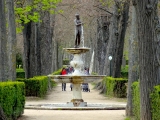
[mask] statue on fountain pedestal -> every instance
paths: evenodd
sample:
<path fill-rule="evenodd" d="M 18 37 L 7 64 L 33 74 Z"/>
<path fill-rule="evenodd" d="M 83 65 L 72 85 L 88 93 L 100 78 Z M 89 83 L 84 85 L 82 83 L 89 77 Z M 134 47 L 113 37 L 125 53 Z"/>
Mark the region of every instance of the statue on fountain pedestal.
<path fill-rule="evenodd" d="M 81 23 L 79 14 L 77 14 L 75 15 L 76 19 L 74 21 L 76 26 L 75 33 L 75 48 L 78 48 L 80 45 L 81 38 L 82 32 L 82 21 Z"/>

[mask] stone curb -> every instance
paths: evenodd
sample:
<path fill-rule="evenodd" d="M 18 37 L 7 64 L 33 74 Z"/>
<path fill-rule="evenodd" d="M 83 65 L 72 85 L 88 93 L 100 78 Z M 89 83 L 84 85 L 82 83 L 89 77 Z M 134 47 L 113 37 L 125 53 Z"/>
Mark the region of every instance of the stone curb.
<path fill-rule="evenodd" d="M 71 107 L 63 106 L 65 107 L 61 106 L 64 105 L 66 104 L 40 104 L 38 105 L 26 105 L 25 108 L 26 109 L 46 110 L 124 110 L 126 109 L 126 105 L 125 104 L 119 105 L 115 105 L 99 104 L 86 104 L 89 106 L 85 107 Z M 61 105 L 59 106 L 57 105 Z"/>

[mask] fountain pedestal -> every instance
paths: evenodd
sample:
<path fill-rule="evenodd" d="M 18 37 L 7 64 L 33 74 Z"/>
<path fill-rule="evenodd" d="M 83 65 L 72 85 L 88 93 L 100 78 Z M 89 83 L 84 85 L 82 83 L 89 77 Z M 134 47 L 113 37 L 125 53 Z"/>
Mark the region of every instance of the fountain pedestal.
<path fill-rule="evenodd" d="M 74 56 L 73 60 L 70 63 L 70 64 L 74 69 L 74 73 L 73 71 L 72 75 L 48 75 L 48 77 L 49 77 L 56 82 L 61 83 L 72 83 L 73 85 L 72 92 L 73 90 L 73 100 L 72 98 L 71 102 L 67 102 L 67 105 L 70 107 L 74 106 L 75 107 L 83 107 L 87 106 L 87 102 L 84 102 L 83 98 L 82 100 L 82 93 L 81 84 L 84 83 L 89 83 L 94 81 L 98 81 L 103 79 L 104 75 L 88 75 L 84 74 L 81 70 L 83 66 L 84 68 L 83 63 L 84 65 L 82 58 L 81 59 L 81 54 L 84 53 L 88 52 L 91 49 L 89 48 L 65 48 L 65 50 L 71 54 L 75 55 Z"/>

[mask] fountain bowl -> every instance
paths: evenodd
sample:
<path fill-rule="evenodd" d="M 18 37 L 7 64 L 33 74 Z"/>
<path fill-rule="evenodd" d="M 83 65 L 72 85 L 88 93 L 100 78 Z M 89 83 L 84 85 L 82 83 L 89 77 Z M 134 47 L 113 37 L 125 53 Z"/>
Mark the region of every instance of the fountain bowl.
<path fill-rule="evenodd" d="M 106 76 L 104 75 L 79 75 L 81 76 L 75 75 L 48 75 L 48 77 L 52 78 L 50 79 L 58 83 L 70 83 L 77 84 L 86 83 L 97 82 L 102 81 L 102 79 Z"/>
<path fill-rule="evenodd" d="M 90 48 L 85 47 L 81 47 L 79 48 L 63 48 L 65 51 L 71 54 L 80 54 L 88 52 L 90 49 Z"/>

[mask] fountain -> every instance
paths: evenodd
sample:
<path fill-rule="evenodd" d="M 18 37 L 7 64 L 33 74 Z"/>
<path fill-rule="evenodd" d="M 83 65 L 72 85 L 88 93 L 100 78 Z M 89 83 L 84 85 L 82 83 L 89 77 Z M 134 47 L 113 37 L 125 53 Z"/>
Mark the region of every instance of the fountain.
<path fill-rule="evenodd" d="M 78 106 L 82 107 L 87 106 L 87 103 L 82 99 L 81 84 L 84 83 L 89 83 L 95 81 L 99 81 L 103 79 L 104 75 L 87 75 L 82 72 L 81 71 L 81 67 L 83 66 L 83 62 L 81 58 L 81 54 L 89 51 L 90 48 L 65 48 L 63 49 L 70 53 L 74 55 L 74 57 L 72 61 L 71 60 L 70 65 L 74 68 L 74 72 L 70 75 L 48 75 L 48 77 L 49 77 L 53 80 L 58 83 L 72 83 L 73 85 L 73 100 L 72 98 L 71 102 L 66 103 L 69 105 L 67 106 L 73 106 L 78 107 Z"/>
<path fill-rule="evenodd" d="M 84 102 L 83 98 L 82 100 L 81 84 L 84 83 L 89 83 L 94 81 L 98 81 L 103 79 L 104 75 L 87 75 L 81 72 L 81 69 L 84 65 L 81 55 L 89 51 L 90 49 L 91 48 L 84 47 L 84 42 L 83 29 L 82 22 L 81 24 L 80 19 L 77 20 L 79 20 L 77 24 L 78 24 L 76 28 L 78 30 L 82 30 L 75 33 L 77 33 L 76 37 L 75 48 L 64 48 L 65 51 L 73 55 L 74 56 L 72 62 L 71 60 L 70 65 L 74 68 L 74 72 L 70 75 L 48 75 L 51 79 L 58 83 L 72 83 L 73 85 L 73 100 L 72 98 L 71 102 L 67 102 L 67 104 L 68 106 L 81 107 L 87 106 L 87 102 Z M 80 43 L 77 41 L 81 38 L 83 43 L 83 47 L 79 47 Z M 76 18 L 78 16 L 79 19 L 79 15 L 76 14 Z M 82 33 L 82 37 L 81 35 Z M 81 28 L 78 28 L 79 27 Z M 78 45 L 77 43 L 78 42 Z"/>
<path fill-rule="evenodd" d="M 105 76 L 103 75 L 88 75 L 84 74 L 81 70 L 84 66 L 83 60 L 82 59 L 82 55 L 90 50 L 90 48 L 84 47 L 84 43 L 83 28 L 82 24 L 80 23 L 80 25 L 78 25 L 78 29 L 76 26 L 76 30 L 77 29 L 82 31 L 75 32 L 79 34 L 78 35 L 76 34 L 75 48 L 64 48 L 65 51 L 73 55 L 74 56 L 72 62 L 71 60 L 70 65 L 74 68 L 74 72 L 72 74 L 64 75 L 48 75 L 49 78 L 54 81 L 58 83 L 72 83 L 73 85 L 72 91 L 73 93 L 73 97 L 70 102 L 64 103 L 45 103 L 36 105 L 31 104 L 25 105 L 25 109 L 31 109 L 54 110 L 95 110 L 106 110 L 123 109 L 124 111 L 126 104 L 117 105 L 113 104 L 114 105 L 108 104 L 96 103 L 96 104 L 84 102 L 83 98 L 82 97 L 82 93 L 81 84 L 84 83 L 90 83 L 95 81 L 97 82 L 102 80 Z M 79 47 L 80 43 L 80 37 L 82 40 L 82 47 Z M 92 66 L 92 64 L 89 72 L 93 71 L 91 70 Z M 93 63 L 93 59 L 92 57 L 91 63 Z M 92 56 L 93 58 L 94 53 L 94 51 Z M 78 21 L 80 22 L 80 20 Z M 83 34 L 80 34 L 81 33 Z"/>

